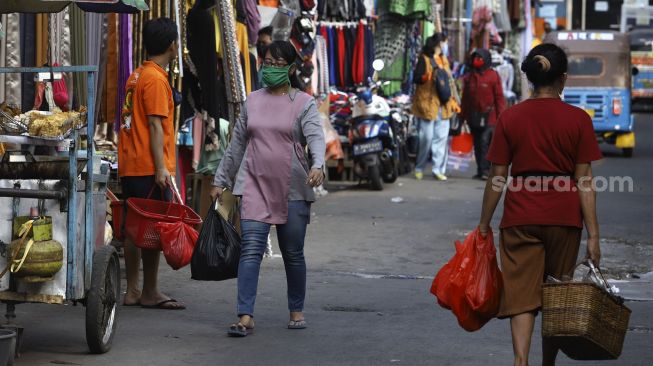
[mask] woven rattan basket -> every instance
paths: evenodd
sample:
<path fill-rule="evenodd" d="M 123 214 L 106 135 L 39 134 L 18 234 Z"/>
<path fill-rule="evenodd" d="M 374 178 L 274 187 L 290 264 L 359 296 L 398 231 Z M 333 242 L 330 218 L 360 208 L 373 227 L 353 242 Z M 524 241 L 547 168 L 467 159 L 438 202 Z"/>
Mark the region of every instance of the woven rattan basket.
<path fill-rule="evenodd" d="M 577 360 L 605 360 L 618 358 L 621 354 L 631 312 L 623 303 L 623 301 L 593 283 L 565 282 L 563 283 L 549 283 L 543 284 L 542 331 L 542 337 L 553 340 L 568 357 Z"/>

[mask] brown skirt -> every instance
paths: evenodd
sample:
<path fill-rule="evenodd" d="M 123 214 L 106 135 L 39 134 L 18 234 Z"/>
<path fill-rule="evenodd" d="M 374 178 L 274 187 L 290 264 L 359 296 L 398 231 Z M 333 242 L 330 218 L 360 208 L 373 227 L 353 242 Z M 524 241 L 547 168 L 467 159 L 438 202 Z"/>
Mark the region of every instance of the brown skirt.
<path fill-rule="evenodd" d="M 504 285 L 498 317 L 504 318 L 528 312 L 538 311 L 542 305 L 542 284 L 549 275 L 561 280 L 565 276 L 571 276 L 577 261 L 582 229 L 576 227 L 560 226 L 545 226 L 529 225 L 509 227 L 501 230 L 500 239 L 500 253 L 502 274 Z"/>

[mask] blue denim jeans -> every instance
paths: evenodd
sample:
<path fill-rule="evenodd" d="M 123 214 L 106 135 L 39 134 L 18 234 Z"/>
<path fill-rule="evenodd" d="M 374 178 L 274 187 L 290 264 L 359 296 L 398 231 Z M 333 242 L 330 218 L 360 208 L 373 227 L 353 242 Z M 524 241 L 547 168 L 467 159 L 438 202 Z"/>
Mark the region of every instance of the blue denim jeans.
<path fill-rule="evenodd" d="M 306 288 L 306 265 L 303 251 L 306 231 L 310 218 L 310 209 L 311 203 L 306 201 L 289 201 L 288 220 L 286 224 L 276 226 L 279 245 L 284 262 L 287 280 L 288 308 L 290 312 L 299 312 L 303 311 Z M 267 223 L 251 220 L 241 220 L 242 244 L 238 273 L 238 299 L 237 310 L 238 316 L 247 315 L 253 316 L 256 297 L 261 261 L 266 248 L 271 225 Z"/>
<path fill-rule="evenodd" d="M 419 118 L 416 118 L 419 130 L 419 145 L 415 169 L 418 173 L 423 171 L 429 159 L 429 153 L 432 159 L 432 170 L 433 174 L 445 174 L 448 154 L 448 140 L 450 124 L 450 120 L 437 120 L 431 121 Z"/>

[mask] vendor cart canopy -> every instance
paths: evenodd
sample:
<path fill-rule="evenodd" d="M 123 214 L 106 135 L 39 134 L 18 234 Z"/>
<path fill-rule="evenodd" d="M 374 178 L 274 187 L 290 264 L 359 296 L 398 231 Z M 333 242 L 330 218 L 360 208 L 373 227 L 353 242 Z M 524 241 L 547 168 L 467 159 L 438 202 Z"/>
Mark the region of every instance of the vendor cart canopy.
<path fill-rule="evenodd" d="M 67 6 L 74 2 L 83 10 L 88 12 L 111 13 L 134 13 L 142 10 L 144 11 L 149 10 L 146 0 L 69 0 L 65 1 L 53 0 L 2 0 L 0 3 L 0 13 L 55 13 L 60 12 Z"/>

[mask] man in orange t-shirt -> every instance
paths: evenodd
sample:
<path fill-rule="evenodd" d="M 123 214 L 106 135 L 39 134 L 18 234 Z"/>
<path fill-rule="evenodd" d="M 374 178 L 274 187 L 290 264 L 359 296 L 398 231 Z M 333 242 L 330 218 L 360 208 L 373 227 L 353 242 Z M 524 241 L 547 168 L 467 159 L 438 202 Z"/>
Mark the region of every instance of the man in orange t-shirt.
<path fill-rule="evenodd" d="M 124 199 L 131 198 L 148 198 L 169 201 L 171 194 L 169 187 L 172 175 L 176 170 L 174 127 L 173 119 L 174 107 L 173 95 L 165 69 L 176 56 L 178 49 L 178 37 L 177 26 L 172 20 L 165 18 L 149 20 L 143 27 L 143 41 L 149 59 L 133 72 L 126 83 L 126 96 L 123 107 L 123 119 L 120 132 L 118 151 L 118 170 L 122 186 Z M 183 304 L 161 293 L 158 289 L 158 271 L 160 250 L 140 250 L 129 240 L 125 240 L 125 263 L 127 279 L 127 291 L 124 301 L 124 306 L 138 305 L 149 308 L 171 309 L 175 310 L 186 308 Z M 143 288 L 139 288 L 139 267 L 142 256 L 143 266 Z"/>

